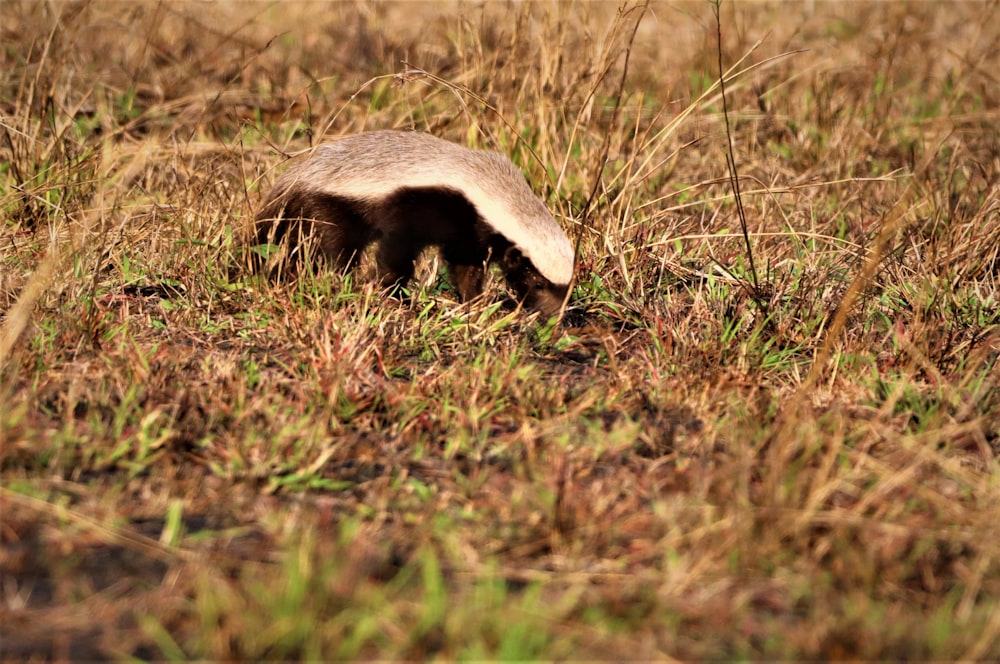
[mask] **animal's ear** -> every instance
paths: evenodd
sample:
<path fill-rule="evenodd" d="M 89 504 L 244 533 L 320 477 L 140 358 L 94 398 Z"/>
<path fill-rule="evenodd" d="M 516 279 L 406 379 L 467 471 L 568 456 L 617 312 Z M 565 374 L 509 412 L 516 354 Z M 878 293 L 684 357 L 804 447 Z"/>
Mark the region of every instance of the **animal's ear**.
<path fill-rule="evenodd" d="M 524 260 L 522 252 L 514 246 L 510 246 L 505 250 L 503 258 L 503 265 L 509 270 L 516 270 L 522 267 Z"/>

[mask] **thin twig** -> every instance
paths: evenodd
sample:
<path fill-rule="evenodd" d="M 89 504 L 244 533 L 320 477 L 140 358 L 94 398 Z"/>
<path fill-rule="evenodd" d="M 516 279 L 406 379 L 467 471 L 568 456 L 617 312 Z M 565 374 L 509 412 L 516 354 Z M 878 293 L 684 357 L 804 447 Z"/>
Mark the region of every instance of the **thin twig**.
<path fill-rule="evenodd" d="M 740 181 L 733 146 L 733 139 L 729 122 L 728 107 L 725 89 L 725 75 L 722 59 L 722 38 L 720 8 L 722 0 L 714 0 L 712 4 L 713 11 L 716 21 L 718 43 L 717 48 L 719 79 L 727 143 L 726 161 L 730 184 L 736 204 L 750 269 L 752 284 L 752 288 L 748 289 L 753 299 L 766 316 L 767 310 L 767 302 L 762 296 L 749 234 L 747 221 L 740 190 Z"/>

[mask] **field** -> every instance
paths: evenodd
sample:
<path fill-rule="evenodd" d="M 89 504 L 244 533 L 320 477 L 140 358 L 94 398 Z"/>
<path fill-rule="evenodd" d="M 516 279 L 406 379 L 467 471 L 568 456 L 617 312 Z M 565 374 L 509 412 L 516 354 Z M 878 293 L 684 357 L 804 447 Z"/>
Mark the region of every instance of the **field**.
<path fill-rule="evenodd" d="M 997 2 L 723 2 L 662 3 L 46 2 L 3 0 L 0 17 L 0 657 L 9 661 L 141 659 L 576 660 L 747 659 L 1000 660 L 1000 27 Z M 370 256 L 354 274 L 308 268 L 294 281 L 265 280 L 244 270 L 244 236 L 261 198 L 293 155 L 328 138 L 376 128 L 414 129 L 511 156 L 578 248 L 572 297 L 560 318 L 546 321 L 519 308 L 496 273 L 481 300 L 459 304 L 433 251 L 423 256 L 407 297 L 389 297 L 374 286 Z"/>

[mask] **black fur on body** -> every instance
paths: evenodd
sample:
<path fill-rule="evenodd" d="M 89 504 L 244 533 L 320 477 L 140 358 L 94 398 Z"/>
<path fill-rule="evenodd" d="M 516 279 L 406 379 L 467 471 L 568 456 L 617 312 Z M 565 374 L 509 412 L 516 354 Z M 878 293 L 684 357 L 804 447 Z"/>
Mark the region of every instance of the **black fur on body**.
<path fill-rule="evenodd" d="M 389 287 L 405 283 L 413 276 L 415 261 L 426 247 L 438 247 L 448 266 L 451 281 L 462 301 L 473 299 L 482 292 L 486 264 L 500 265 L 509 285 L 526 306 L 548 316 L 558 312 L 565 299 L 569 285 L 556 283 L 544 277 L 524 252 L 487 221 L 462 189 L 448 185 L 448 168 L 457 168 L 453 162 L 445 165 L 440 185 L 387 187 L 383 195 L 359 195 L 357 186 L 344 186 L 341 192 L 336 176 L 319 183 L 315 179 L 330 174 L 307 163 L 292 168 L 277 183 L 254 221 L 257 244 L 288 244 L 287 268 L 294 270 L 296 262 L 311 250 L 339 269 L 349 270 L 356 266 L 365 247 L 377 242 L 377 268 L 381 285 Z M 470 150 L 424 135 L 419 141 L 431 140 L 451 146 L 465 160 L 458 165 L 476 169 L 479 157 L 498 160 L 498 155 Z M 568 247 L 568 240 L 549 215 L 543 231 L 560 234 Z M 390 143 L 396 142 L 402 132 L 372 132 L 385 135 Z M 390 172 L 372 172 L 371 177 L 388 177 Z M 520 186 L 533 197 L 519 172 Z M 351 165 L 343 162 L 338 168 L 347 169 Z M 510 182 L 498 182 L 497 186 L 510 186 Z M 433 161 L 433 152 L 423 156 Z"/>

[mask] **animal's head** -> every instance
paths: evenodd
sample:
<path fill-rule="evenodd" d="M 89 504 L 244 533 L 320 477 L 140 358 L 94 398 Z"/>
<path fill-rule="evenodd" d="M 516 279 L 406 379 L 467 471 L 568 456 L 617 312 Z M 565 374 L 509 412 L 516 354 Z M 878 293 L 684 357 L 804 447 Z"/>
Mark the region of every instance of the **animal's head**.
<path fill-rule="evenodd" d="M 569 284 L 555 284 L 544 277 L 524 254 L 514 246 L 509 246 L 504 253 L 502 264 L 508 283 L 527 308 L 535 310 L 547 318 L 557 314 L 562 307 L 569 289 Z"/>

